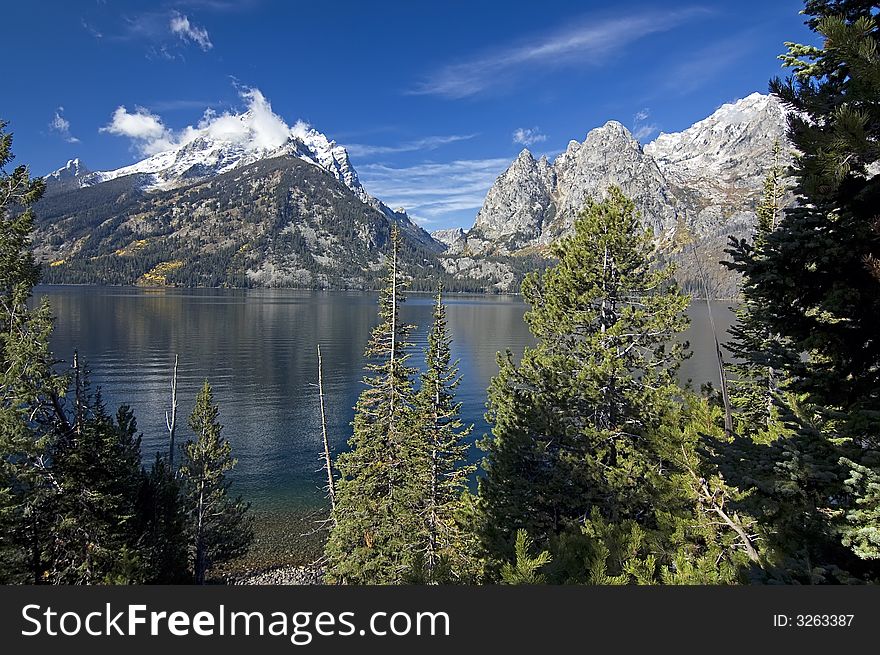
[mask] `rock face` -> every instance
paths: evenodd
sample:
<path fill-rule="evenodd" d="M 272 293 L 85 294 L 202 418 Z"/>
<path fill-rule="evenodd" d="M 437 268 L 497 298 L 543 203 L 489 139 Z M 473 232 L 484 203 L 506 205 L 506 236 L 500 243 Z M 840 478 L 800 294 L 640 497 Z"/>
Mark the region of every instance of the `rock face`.
<path fill-rule="evenodd" d="M 448 247 L 457 241 L 465 237 L 465 231 L 461 228 L 453 228 L 449 229 L 445 229 L 433 231 L 431 235 L 434 240 Z"/>
<path fill-rule="evenodd" d="M 68 161 L 66 165 L 43 178 L 46 185 L 46 193 L 53 193 L 75 189 L 82 187 L 82 180 L 92 172 L 77 158 Z"/>
<path fill-rule="evenodd" d="M 469 236 L 468 243 L 474 252 L 486 252 L 492 250 L 503 252 L 512 252 L 540 239 L 551 203 L 551 194 L 555 184 L 555 174 L 546 158 L 536 161 L 528 150 L 524 149 L 513 163 L 498 179 L 489 191 L 482 207 L 476 218 L 474 228 Z"/>
<path fill-rule="evenodd" d="M 703 293 L 703 279 L 714 296 L 733 297 L 738 280 L 719 264 L 729 236 L 746 237 L 754 224 L 754 208 L 761 193 L 763 178 L 773 162 L 774 143 L 779 142 L 786 153 L 785 110 L 773 97 L 757 93 L 721 107 L 709 117 L 678 133 L 661 135 L 643 148 L 626 128 L 615 120 L 589 132 L 583 142 L 571 141 L 566 150 L 551 163 L 524 150 L 490 189 L 470 231 L 447 242 L 447 271 L 459 267 L 452 258 L 515 254 L 530 249 L 539 250 L 570 232 L 575 218 L 588 199 L 602 200 L 609 186 L 618 185 L 635 203 L 645 225 L 652 228 L 663 252 L 680 265 L 680 280 L 687 289 Z M 779 164 L 788 163 L 788 154 Z"/>

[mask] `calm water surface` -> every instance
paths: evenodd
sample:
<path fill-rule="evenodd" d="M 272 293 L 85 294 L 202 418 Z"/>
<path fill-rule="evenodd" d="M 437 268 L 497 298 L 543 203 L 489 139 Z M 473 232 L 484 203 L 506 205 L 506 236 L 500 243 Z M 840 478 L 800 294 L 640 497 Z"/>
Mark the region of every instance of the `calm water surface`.
<path fill-rule="evenodd" d="M 35 294 L 48 297 L 57 318 L 52 344 L 55 355 L 69 363 L 74 348 L 88 364 L 94 385 L 101 386 L 109 408 L 125 402 L 133 407 L 142 433 L 145 457 L 168 446 L 163 414 L 169 403 L 169 384 L 175 353 L 180 354 L 178 440 L 189 437 L 186 421 L 200 385 L 207 378 L 213 385 L 226 435 L 239 462 L 233 474 L 235 489 L 251 501 L 258 517 L 302 516 L 324 506 L 319 456 L 321 432 L 316 382 L 316 344 L 322 344 L 328 431 L 334 453 L 344 448 L 355 403 L 362 386 L 364 346 L 376 321 L 376 294 L 287 290 L 200 290 L 42 286 Z M 460 359 L 463 380 L 458 392 L 465 420 L 475 424 L 475 438 L 487 432 L 483 416 L 487 385 L 496 371 L 495 354 L 509 347 L 515 354 L 533 342 L 521 318 L 527 307 L 518 297 L 452 295 L 447 298 L 449 325 L 454 336 L 453 356 Z M 706 381 L 717 381 L 717 367 L 705 303 L 695 304 L 690 311 L 692 325 L 686 336 L 696 354 L 682 367 L 682 379 L 692 379 L 695 386 Z M 431 318 L 432 298 L 411 294 L 403 308 L 403 319 L 418 326 L 412 338 L 419 362 Z M 718 329 L 724 334 L 733 317 L 725 302 L 712 307 Z M 286 537 L 281 533 L 275 548 L 285 548 Z M 471 459 L 481 456 L 474 446 Z"/>

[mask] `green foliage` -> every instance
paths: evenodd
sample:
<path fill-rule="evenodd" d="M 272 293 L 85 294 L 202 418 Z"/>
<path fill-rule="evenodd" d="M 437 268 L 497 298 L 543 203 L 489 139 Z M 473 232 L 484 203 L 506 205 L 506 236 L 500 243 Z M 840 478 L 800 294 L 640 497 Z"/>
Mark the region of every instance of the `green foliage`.
<path fill-rule="evenodd" d="M 188 423 L 195 436 L 184 444 L 183 451 L 184 458 L 179 473 L 184 488 L 190 565 L 195 584 L 204 584 L 211 569 L 246 554 L 253 537 L 253 532 L 247 513 L 250 506 L 239 497 L 233 499 L 229 494 L 230 483 L 225 474 L 234 468 L 236 461 L 232 456 L 230 443 L 221 435 L 222 427 L 218 422 L 219 408 L 213 401 L 213 390 L 206 380 L 196 399 L 195 406 Z"/>
<path fill-rule="evenodd" d="M 542 551 L 535 556 L 530 555 L 534 543 L 525 530 L 519 529 L 516 534 L 514 553 L 515 559 L 514 563 L 505 563 L 501 572 L 501 579 L 504 584 L 512 585 L 527 584 L 544 584 L 547 579 L 539 571 L 553 560 L 548 550 Z"/>
<path fill-rule="evenodd" d="M 876 464 L 880 450 L 880 341 L 876 337 L 876 318 L 880 311 L 880 179 L 867 173 L 880 159 L 880 109 L 875 99 L 880 95 L 880 56 L 877 49 L 878 25 L 875 3 L 852 0 L 807 0 L 807 23 L 823 40 L 821 48 L 791 43 L 782 59 L 794 73 L 786 80 L 772 80 L 770 89 L 791 108 L 788 135 L 798 152 L 792 171 L 799 203 L 786 211 L 774 230 L 759 235 L 754 244 L 738 243 L 732 249 L 733 267 L 744 274 L 744 293 L 754 320 L 740 325 L 758 338 L 772 337 L 777 345 L 758 342 L 743 349 L 746 366 L 763 367 L 785 382 L 786 394 L 779 396 L 778 427 L 760 435 L 753 424 L 749 436 L 731 445 L 731 463 L 724 465 L 741 488 L 754 488 L 753 502 L 765 512 L 772 578 L 816 583 L 878 578 L 880 570 L 870 564 L 873 491 L 869 481 L 878 474 Z"/>
<path fill-rule="evenodd" d="M 425 357 L 425 370 L 420 379 L 420 387 L 415 399 L 415 429 L 420 438 L 415 442 L 420 451 L 411 454 L 423 491 L 419 511 L 424 520 L 420 531 L 418 551 L 423 552 L 423 570 L 415 575 L 423 581 L 445 583 L 466 581 L 474 577 L 472 557 L 475 549 L 472 536 L 461 523 L 463 495 L 467 493 L 467 479 L 477 468 L 467 464 L 468 437 L 473 427 L 463 425 L 460 417 L 461 403 L 455 401 L 454 393 L 460 382 L 458 363 L 451 360 L 451 341 L 441 290 L 438 289 Z"/>
<path fill-rule="evenodd" d="M 42 581 L 56 584 L 136 583 L 142 581 L 144 573 L 137 554 L 138 540 L 136 506 L 141 481 L 140 442 L 133 413 L 126 406 L 121 407 L 113 419 L 107 414 L 99 392 L 92 396 L 84 376 L 77 370 L 74 393 L 77 399 L 73 429 L 59 438 L 52 450 L 52 479 L 58 490 L 53 506 L 44 510 L 44 518 L 51 518 L 51 540 L 45 556 L 47 565 Z"/>
<path fill-rule="evenodd" d="M 138 555 L 142 559 L 146 584 L 184 584 L 193 580 L 188 568 L 187 513 L 180 483 L 175 477 L 167 462 L 167 458 L 158 453 L 150 471 L 143 471 L 135 515 L 138 535 Z"/>
<path fill-rule="evenodd" d="M 877 466 L 871 468 L 843 458 L 841 464 L 849 470 L 849 476 L 845 481 L 846 488 L 855 498 L 854 506 L 846 513 L 847 524 L 843 529 L 843 544 L 853 550 L 858 557 L 868 560 L 880 560 L 880 477 Z"/>
<path fill-rule="evenodd" d="M 421 451 L 420 434 L 414 429 L 415 420 L 413 379 L 416 371 L 408 364 L 408 340 L 412 327 L 402 321 L 400 314 L 405 281 L 398 264 L 401 241 L 399 231 L 394 228 L 385 284 L 379 298 L 379 324 L 373 331 L 365 353 L 370 360 L 364 380 L 366 387 L 357 402 L 349 451 L 339 455 L 334 465 L 340 474 L 336 484 L 336 510 L 326 549 L 329 581 L 349 583 L 398 583 L 413 575 L 414 569 L 421 568 L 421 556 L 412 546 L 422 528 L 418 509 L 421 500 L 419 480 L 412 467 L 414 454 Z"/>
<path fill-rule="evenodd" d="M 40 198 L 44 188 L 42 180 L 30 178 L 27 167 L 22 165 L 7 171 L 12 158 L 12 135 L 5 132 L 6 123 L 0 120 L 0 582 L 40 582 L 43 569 L 41 544 L 45 543 L 47 527 L 41 519 L 43 508 L 51 506 L 57 490 L 51 480 L 47 455 L 56 435 L 53 402 L 64 389 L 66 383 L 52 372 L 53 361 L 49 348 L 52 321 L 48 305 L 45 301 L 31 310 L 27 304 L 40 273 L 29 248 L 34 217 L 30 207 Z"/>
<path fill-rule="evenodd" d="M 778 398 L 785 386 L 784 369 L 790 368 L 798 359 L 787 340 L 768 327 L 766 313 L 768 308 L 761 300 L 751 278 L 747 276 L 742 279 L 740 292 L 741 300 L 735 311 L 736 321 L 729 330 L 730 338 L 725 347 L 733 357 L 733 363 L 727 365 L 731 403 L 735 410 L 734 419 L 735 429 L 741 434 L 751 434 L 753 438 L 765 440 L 775 438 L 780 429 Z M 781 202 L 785 192 L 784 171 L 778 163 L 781 149 L 777 141 L 774 147 L 775 162 L 764 179 L 764 192 L 756 210 L 757 220 L 754 240 L 751 244 L 731 238 L 729 253 L 735 258 L 746 252 L 751 256 L 760 258 L 769 235 L 777 228 L 781 215 Z M 725 261 L 730 268 L 735 265 Z"/>
<path fill-rule="evenodd" d="M 486 476 L 480 480 L 480 502 L 483 513 L 483 542 L 488 552 L 501 561 L 508 559 L 516 530 L 523 528 L 540 543 L 599 506 L 612 522 L 640 514 L 651 507 L 656 465 L 646 447 L 647 434 L 659 424 L 662 405 L 677 393 L 674 373 L 683 355 L 682 347 L 671 342 L 687 325 L 683 312 L 689 300 L 672 285 L 670 268 L 652 268 L 651 234 L 640 227 L 632 202 L 612 187 L 605 202 L 591 203 L 575 223 L 575 234 L 554 246 L 558 264 L 542 276 L 528 275 L 522 291 L 532 308 L 525 317 L 539 345 L 526 350 L 517 366 L 510 353 L 499 359 L 500 370 L 490 386 L 488 419 L 493 425 L 492 436 L 484 440 Z"/>

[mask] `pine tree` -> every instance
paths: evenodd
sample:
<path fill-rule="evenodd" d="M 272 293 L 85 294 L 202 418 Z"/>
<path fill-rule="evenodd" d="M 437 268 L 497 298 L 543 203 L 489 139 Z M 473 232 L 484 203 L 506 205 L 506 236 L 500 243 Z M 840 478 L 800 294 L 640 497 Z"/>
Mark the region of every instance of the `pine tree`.
<path fill-rule="evenodd" d="M 420 510 L 424 523 L 422 530 L 424 543 L 420 548 L 424 553 L 424 571 L 420 578 L 427 582 L 449 582 L 467 580 L 473 573 L 469 554 L 473 552 L 471 537 L 461 523 L 462 495 L 467 492 L 467 478 L 476 470 L 476 466 L 467 464 L 468 438 L 473 426 L 465 426 L 460 418 L 461 403 L 456 402 L 454 394 L 460 382 L 458 362 L 451 359 L 452 336 L 449 332 L 445 308 L 442 298 L 442 290 L 438 288 L 425 357 L 425 368 L 415 402 L 416 430 L 420 438 L 414 444 L 420 450 L 412 454 L 412 461 L 419 462 L 422 499 Z"/>
<path fill-rule="evenodd" d="M 366 387 L 357 402 L 349 451 L 340 454 L 334 463 L 339 475 L 336 484 L 336 509 L 325 552 L 328 564 L 327 579 L 332 582 L 375 584 L 399 583 L 412 577 L 418 555 L 413 547 L 422 527 L 418 512 L 421 499 L 417 463 L 413 461 L 413 454 L 418 452 L 413 383 L 415 371 L 408 363 L 408 339 L 413 327 L 404 323 L 400 315 L 405 281 L 398 262 L 401 240 L 397 227 L 392 230 L 391 246 L 385 283 L 379 298 L 379 324 L 373 331 L 365 352 L 369 361 L 364 382 Z"/>
<path fill-rule="evenodd" d="M 143 564 L 145 584 L 186 584 L 192 580 L 189 570 L 189 563 L 186 507 L 180 482 L 169 467 L 169 459 L 157 453 L 152 467 L 142 472 L 139 497 L 136 508 L 136 515 L 138 538 L 138 554 Z"/>
<path fill-rule="evenodd" d="M 731 337 L 725 346 L 735 361 L 727 367 L 732 374 L 729 383 L 731 391 L 731 402 L 736 411 L 734 418 L 738 434 L 754 436 L 760 432 L 766 440 L 779 433 L 780 428 L 776 400 L 784 385 L 778 366 L 781 361 L 789 367 L 796 358 L 778 334 L 771 332 L 764 317 L 766 307 L 757 297 L 750 278 L 744 276 L 740 291 L 741 299 L 735 311 L 736 321 L 729 331 Z M 781 147 L 778 141 L 774 146 L 774 163 L 765 176 L 763 193 L 756 210 L 757 219 L 754 240 L 750 243 L 731 238 L 731 249 L 726 251 L 734 256 L 739 252 L 761 252 L 769 235 L 776 229 L 782 214 L 782 203 L 785 193 L 784 170 L 780 164 Z"/>
<path fill-rule="evenodd" d="M 580 525 L 595 507 L 612 523 L 650 511 L 659 470 L 647 438 L 659 423 L 666 405 L 678 392 L 674 373 L 683 355 L 683 347 L 671 341 L 688 325 L 684 313 L 688 300 L 671 282 L 672 269 L 653 266 L 651 233 L 641 227 L 632 202 L 612 186 L 604 202 L 591 202 L 575 222 L 575 233 L 552 248 L 559 263 L 541 276 L 532 273 L 523 284 L 523 294 L 532 307 L 525 317 L 538 345 L 525 351 L 519 365 L 514 364 L 511 353 L 499 358 L 500 369 L 489 390 L 489 419 L 493 426 L 491 438 L 484 439 L 486 476 L 479 481 L 483 544 L 497 562 L 510 559 L 516 531 L 523 528 L 541 545 L 571 525 Z"/>
<path fill-rule="evenodd" d="M 555 583 L 616 585 L 629 584 L 731 584 L 747 580 L 752 570 L 761 566 L 763 561 L 756 538 L 757 521 L 738 506 L 745 494 L 727 483 L 713 462 L 711 444 L 726 440 L 721 408 L 688 392 L 682 392 L 682 398 L 669 400 L 658 424 L 645 434 L 644 449 L 654 461 L 658 474 L 644 478 L 652 499 L 651 507 L 640 514 L 614 521 L 603 515 L 600 507 L 594 506 L 586 517 L 552 538 L 549 547 L 554 562 L 546 570 L 547 579 Z"/>
<path fill-rule="evenodd" d="M 546 583 L 546 576 L 539 571 L 552 561 L 552 557 L 548 551 L 542 551 L 535 556 L 531 555 L 533 542 L 525 530 L 519 529 L 516 534 L 514 549 L 514 562 L 505 563 L 501 572 L 501 580 L 503 584 L 513 585 L 524 584 L 541 584 Z"/>
<path fill-rule="evenodd" d="M 786 80 L 772 80 L 770 89 L 790 108 L 788 136 L 798 152 L 792 171 L 798 203 L 785 211 L 776 229 L 752 249 L 741 244 L 733 251 L 734 267 L 743 273 L 768 334 L 778 334 L 797 358 L 768 350 L 769 365 L 784 375 L 794 397 L 783 417 L 792 435 L 771 446 L 777 451 L 757 487 L 777 501 L 774 535 L 783 576 L 811 582 L 846 581 L 851 576 L 876 578 L 880 572 L 864 559 L 871 551 L 855 544 L 877 527 L 875 514 L 860 512 L 870 487 L 845 481 L 867 479 L 862 467 L 877 473 L 877 454 L 880 449 L 880 342 L 877 338 L 876 318 L 880 313 L 880 180 L 868 172 L 880 159 L 880 131 L 878 29 L 875 3 L 858 0 L 807 0 L 807 23 L 823 40 L 822 47 L 789 43 L 782 60 L 794 73 Z"/>
<path fill-rule="evenodd" d="M 230 443 L 221 436 L 222 426 L 218 423 L 219 407 L 213 402 L 213 390 L 206 380 L 196 399 L 195 405 L 188 424 L 196 436 L 185 443 L 183 451 L 184 459 L 180 469 L 180 477 L 185 489 L 191 569 L 195 584 L 204 584 L 211 569 L 246 553 L 254 536 L 247 514 L 249 505 L 240 498 L 231 498 L 229 494 L 230 481 L 226 477 L 226 473 L 234 468 L 236 461 L 232 456 Z"/>
<path fill-rule="evenodd" d="M 52 520 L 52 537 L 47 549 L 45 581 L 60 584 L 136 583 L 144 580 L 144 569 L 138 555 L 139 535 L 136 513 L 141 481 L 140 442 L 134 415 L 127 406 L 120 407 L 115 417 L 108 415 L 99 391 L 92 393 L 86 376 L 75 357 L 74 395 L 75 399 L 73 429 L 57 439 L 52 449 L 52 477 L 59 489 L 52 507 L 44 510 L 44 516 Z"/>
<path fill-rule="evenodd" d="M 6 123 L 0 120 L 0 582 L 21 582 L 40 583 L 44 572 L 43 547 L 48 540 L 48 526 L 43 520 L 44 508 L 51 505 L 58 489 L 51 476 L 49 450 L 61 427 L 56 412 L 59 394 L 63 393 L 65 381 L 52 372 L 53 359 L 49 349 L 52 320 L 48 303 L 44 300 L 31 310 L 27 304 L 34 286 L 40 280 L 40 271 L 29 248 L 34 218 L 31 207 L 42 195 L 44 188 L 43 180 L 30 178 L 27 166 L 20 165 L 8 172 L 7 167 L 13 159 L 11 134 L 5 132 Z"/>

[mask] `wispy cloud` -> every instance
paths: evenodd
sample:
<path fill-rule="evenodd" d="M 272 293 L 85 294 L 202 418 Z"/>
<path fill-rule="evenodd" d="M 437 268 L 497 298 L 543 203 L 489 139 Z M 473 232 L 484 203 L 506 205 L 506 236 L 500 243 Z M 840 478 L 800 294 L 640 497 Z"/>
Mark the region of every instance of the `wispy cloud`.
<path fill-rule="evenodd" d="M 352 143 L 345 146 L 351 156 L 365 157 L 372 155 L 434 150 L 448 144 L 473 139 L 477 134 L 462 135 L 430 136 L 393 145 L 376 145 Z"/>
<path fill-rule="evenodd" d="M 717 79 L 724 72 L 734 66 L 756 48 L 755 29 L 750 29 L 689 53 L 681 63 L 668 69 L 663 76 L 662 86 L 668 90 L 681 95 L 686 95 Z"/>
<path fill-rule="evenodd" d="M 514 143 L 526 146 L 545 141 L 548 137 L 542 133 L 538 127 L 534 127 L 532 128 L 519 128 L 514 131 L 512 137 Z"/>
<path fill-rule="evenodd" d="M 359 167 L 360 178 L 369 191 L 393 207 L 403 206 L 415 220 L 426 225 L 453 222 L 469 227 L 494 181 L 510 164 L 510 159 L 505 157 L 474 160 L 458 160 L 445 163 L 425 163 L 409 167 L 393 167 L 382 164 L 368 164 Z"/>
<path fill-rule="evenodd" d="M 103 33 L 94 26 L 88 22 L 83 18 L 81 20 L 81 24 L 84 29 L 95 38 L 99 39 L 103 38 Z"/>
<path fill-rule="evenodd" d="M 184 51 L 194 46 L 204 52 L 211 50 L 214 46 L 207 29 L 194 23 L 190 17 L 175 9 L 107 16 L 103 16 L 103 24 L 99 26 L 96 22 L 81 19 L 81 24 L 93 37 L 114 43 L 146 43 L 146 56 L 150 59 L 184 60 Z"/>
<path fill-rule="evenodd" d="M 640 142 L 652 135 L 659 130 L 657 125 L 649 121 L 651 113 L 647 107 L 635 113 L 633 117 L 632 131 L 634 138 Z"/>
<path fill-rule="evenodd" d="M 469 97 L 499 86 L 515 82 L 518 76 L 529 70 L 568 66 L 596 66 L 634 42 L 653 34 L 668 31 L 697 16 L 707 13 L 703 8 L 690 8 L 677 11 L 647 11 L 622 17 L 589 20 L 550 35 L 537 36 L 519 44 L 491 51 L 472 59 L 451 64 L 436 71 L 407 92 L 413 95 L 434 95 L 454 99 Z"/>
<path fill-rule="evenodd" d="M 64 108 L 60 105 L 56 110 L 52 119 L 49 124 L 49 130 L 57 134 L 67 142 L 73 144 L 81 142 L 77 137 L 73 136 L 70 131 L 70 122 L 63 116 Z"/>
<path fill-rule="evenodd" d="M 170 17 L 169 29 L 183 41 L 190 41 L 196 44 L 204 51 L 212 49 L 213 45 L 209 37 L 207 30 L 192 24 L 187 16 L 176 12 Z"/>

